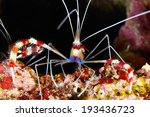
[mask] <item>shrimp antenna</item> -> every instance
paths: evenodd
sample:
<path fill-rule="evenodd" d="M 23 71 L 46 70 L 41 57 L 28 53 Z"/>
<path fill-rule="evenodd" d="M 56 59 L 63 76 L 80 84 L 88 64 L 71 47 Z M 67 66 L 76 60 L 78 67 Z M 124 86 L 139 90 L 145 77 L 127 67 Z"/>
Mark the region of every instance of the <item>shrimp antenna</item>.
<path fill-rule="evenodd" d="M 70 16 L 66 3 L 65 4 L 64 0 L 62 0 L 62 1 L 64 5 L 68 16 L 71 29 L 73 37 L 74 39 L 74 32 L 71 20 Z"/>
<path fill-rule="evenodd" d="M 81 41 L 81 42 L 85 41 L 90 38 L 98 34 L 99 33 L 104 31 L 115 26 L 120 24 L 124 22 L 138 17 L 146 14 L 150 13 L 150 10 L 143 12 L 136 15 L 130 17 L 126 19 L 120 21 L 114 24 L 104 28 L 90 35 Z"/>
<path fill-rule="evenodd" d="M 81 31 L 84 23 L 87 12 L 88 9 L 91 2 L 91 0 L 89 0 L 89 1 L 86 7 L 83 18 L 81 23 L 81 27 L 80 31 Z"/>
<path fill-rule="evenodd" d="M 0 28 L 0 31 L 7 41 L 9 45 L 11 42 L 11 38 L 3 23 L 1 19 L 0 20 L 0 24 L 4 30 L 6 32 L 4 33 Z"/>
<path fill-rule="evenodd" d="M 81 28 L 80 30 L 80 23 L 79 10 L 79 2 L 80 1 L 76 0 L 77 6 L 77 25 L 76 32 L 80 32 Z"/>
<path fill-rule="evenodd" d="M 86 7 L 82 21 L 82 23 L 80 23 L 80 19 L 79 15 L 80 17 L 79 12 L 79 4 L 78 0 L 76 0 L 77 5 L 77 9 L 75 9 L 70 12 L 68 10 L 65 3 L 63 2 L 65 5 L 66 11 L 68 11 L 67 15 L 58 26 L 57 29 L 58 31 L 66 21 L 68 18 L 69 20 L 71 28 L 72 26 L 70 15 L 71 16 L 75 11 L 77 15 L 77 25 L 76 32 L 81 32 L 83 26 L 83 22 L 84 23 L 87 12 L 88 9 L 91 2 L 91 0 L 89 0 L 89 1 Z M 72 29 L 73 31 L 73 28 Z"/>
<path fill-rule="evenodd" d="M 57 30 L 59 30 L 66 21 L 68 18 L 68 14 L 61 22 L 57 27 Z M 77 9 L 72 10 L 69 14 L 69 16 L 71 16 L 75 11 L 77 15 Z"/>

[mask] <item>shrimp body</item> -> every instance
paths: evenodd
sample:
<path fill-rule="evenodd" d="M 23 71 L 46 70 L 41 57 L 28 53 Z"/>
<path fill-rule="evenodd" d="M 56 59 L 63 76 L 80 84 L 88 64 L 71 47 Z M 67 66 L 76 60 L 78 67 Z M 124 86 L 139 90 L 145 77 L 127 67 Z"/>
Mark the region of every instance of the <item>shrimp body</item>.
<path fill-rule="evenodd" d="M 84 59 L 85 51 L 84 46 L 82 46 L 81 42 L 80 42 L 77 40 L 76 39 L 73 43 L 73 45 L 71 49 L 69 61 L 70 59 L 70 62 L 73 62 L 82 63 L 82 62 Z"/>

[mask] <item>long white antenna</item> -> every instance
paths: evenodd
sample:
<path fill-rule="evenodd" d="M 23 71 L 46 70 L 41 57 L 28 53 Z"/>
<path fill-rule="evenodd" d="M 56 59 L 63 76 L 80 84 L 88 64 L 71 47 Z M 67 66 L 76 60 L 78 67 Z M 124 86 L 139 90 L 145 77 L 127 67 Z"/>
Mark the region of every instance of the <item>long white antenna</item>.
<path fill-rule="evenodd" d="M 81 26 L 80 29 L 81 27 L 80 32 L 82 29 L 83 25 L 87 12 L 88 9 L 91 2 L 91 0 L 89 0 L 89 1 L 85 10 L 84 15 L 82 21 Z"/>
<path fill-rule="evenodd" d="M 81 41 L 81 42 L 85 41 L 90 38 L 98 34 L 99 33 L 104 31 L 115 26 L 124 22 L 138 17 L 146 14 L 150 13 L 150 10 L 143 12 L 139 14 L 132 16 L 126 19 L 120 21 L 114 24 L 100 30 L 90 35 Z"/>
<path fill-rule="evenodd" d="M 62 0 L 63 3 L 65 7 L 69 20 L 72 33 L 74 39 L 74 32 L 71 20 L 68 9 L 65 2 L 63 1 L 65 0 Z"/>
<path fill-rule="evenodd" d="M 0 28 L 0 31 L 6 39 L 9 45 L 11 42 L 11 38 L 3 23 L 1 19 L 0 20 L 0 24 L 4 30 L 6 34 L 4 34 L 4 33 Z"/>
<path fill-rule="evenodd" d="M 76 0 L 77 6 L 77 26 L 76 31 L 79 32 L 80 32 L 80 18 L 79 15 L 80 17 L 79 13 L 80 15 L 79 8 L 79 4 L 78 0 Z"/>
<path fill-rule="evenodd" d="M 58 26 L 57 29 L 58 31 L 66 21 L 68 18 L 68 14 L 61 22 Z M 71 16 L 75 11 L 77 15 L 77 9 L 72 10 L 69 14 L 69 16 Z"/>

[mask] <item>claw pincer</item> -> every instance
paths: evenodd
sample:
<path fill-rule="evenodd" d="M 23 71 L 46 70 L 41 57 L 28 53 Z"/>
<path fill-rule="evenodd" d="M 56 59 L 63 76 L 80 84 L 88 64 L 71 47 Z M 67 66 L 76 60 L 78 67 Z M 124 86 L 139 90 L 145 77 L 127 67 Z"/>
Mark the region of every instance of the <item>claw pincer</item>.
<path fill-rule="evenodd" d="M 30 55 L 34 53 L 38 53 L 41 48 L 38 47 L 43 47 L 44 45 L 44 43 L 40 41 L 33 38 L 29 38 L 31 39 L 25 39 L 14 44 L 12 47 L 10 54 L 9 61 L 9 65 L 12 77 L 13 85 L 14 85 L 15 80 L 14 69 L 16 62 L 17 57 L 23 57 L 23 58 Z M 30 47 L 26 47 L 30 44 L 36 45 L 36 49 L 37 48 L 36 50 L 34 46 L 34 49 Z M 18 54 L 20 50 L 20 54 L 18 56 Z M 23 48 L 25 49 L 22 49 Z"/>
<path fill-rule="evenodd" d="M 115 60 L 108 59 L 106 62 L 106 64 L 116 64 L 120 66 L 121 68 L 126 70 L 128 75 L 127 78 L 129 79 L 127 79 L 130 84 L 129 92 L 131 93 L 132 89 L 133 79 L 135 77 L 134 74 L 134 69 L 128 64 L 124 62 L 120 61 L 116 59 L 117 60 L 113 59 Z"/>

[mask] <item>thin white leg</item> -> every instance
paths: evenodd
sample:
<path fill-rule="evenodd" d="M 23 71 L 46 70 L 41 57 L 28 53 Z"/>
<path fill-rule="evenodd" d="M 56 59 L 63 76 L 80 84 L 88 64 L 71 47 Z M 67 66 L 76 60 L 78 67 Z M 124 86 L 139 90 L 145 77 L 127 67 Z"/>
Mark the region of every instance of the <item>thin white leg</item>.
<path fill-rule="evenodd" d="M 43 98 L 42 89 L 40 84 L 40 80 L 38 72 L 38 67 L 45 65 L 47 66 L 48 63 L 49 66 L 50 62 L 47 63 L 46 61 L 45 63 L 36 64 L 35 66 L 35 70 L 37 78 L 39 90 L 39 94 L 41 97 L 42 100 Z M 55 60 L 55 62 L 59 62 L 61 60 Z"/>
<path fill-rule="evenodd" d="M 119 58 L 119 59 L 125 63 L 125 61 L 123 59 L 115 49 L 111 46 L 110 47 Z"/>
<path fill-rule="evenodd" d="M 92 60 L 88 61 L 83 61 L 84 64 L 91 63 L 106 63 L 106 60 Z"/>
<path fill-rule="evenodd" d="M 111 54 L 110 50 L 109 46 L 110 48 L 109 36 L 106 34 L 103 38 L 103 39 L 99 41 L 99 42 L 94 48 L 85 58 L 86 61 L 90 55 L 95 51 L 104 40 L 107 39 L 108 46 L 107 46 L 109 50 L 109 56 L 111 59 Z"/>
<path fill-rule="evenodd" d="M 61 68 L 64 76 L 66 79 L 66 74 L 63 67 L 63 64 L 61 64 Z"/>
<path fill-rule="evenodd" d="M 41 87 L 40 80 L 37 68 L 38 65 L 36 63 L 35 68 L 35 70 L 38 83 L 39 90 L 39 94 L 41 97 L 41 101 L 43 99 L 42 88 Z"/>
<path fill-rule="evenodd" d="M 31 66 L 42 60 L 46 58 L 46 56 L 45 56 L 41 58 L 28 65 L 26 66 Z"/>
<path fill-rule="evenodd" d="M 41 53 L 43 52 L 43 49 L 41 49 L 38 53 L 37 51 L 37 55 L 34 55 L 30 58 L 31 59 L 27 61 L 26 66 L 28 64 Z"/>
<path fill-rule="evenodd" d="M 108 49 L 108 47 L 107 47 L 103 49 L 99 52 L 91 57 L 85 60 L 88 61 L 94 58 Z"/>
<path fill-rule="evenodd" d="M 94 58 L 103 52 L 108 49 L 109 53 L 108 51 L 109 55 L 109 59 L 112 59 L 111 50 L 118 56 L 121 61 L 125 62 L 121 56 L 119 54 L 110 44 L 109 35 L 106 34 L 102 40 L 97 44 L 93 50 L 89 53 L 85 59 L 86 63 L 87 62 L 92 59 Z M 96 49 L 106 38 L 107 40 L 108 46 L 96 54 L 89 58 L 88 58 Z"/>
<path fill-rule="evenodd" d="M 46 74 L 48 74 L 48 70 L 50 69 L 48 69 L 49 65 L 49 61 L 50 57 L 49 59 L 50 53 L 50 51 L 48 49 L 47 61 Z"/>
<path fill-rule="evenodd" d="M 50 60 L 50 72 L 51 78 L 56 88 L 58 88 L 57 82 L 56 84 L 54 77 L 53 76 L 52 66 L 52 63 L 57 63 L 62 61 L 62 60 L 52 59 L 54 60 Z M 63 61 L 64 61 L 65 60 L 63 60 Z"/>

